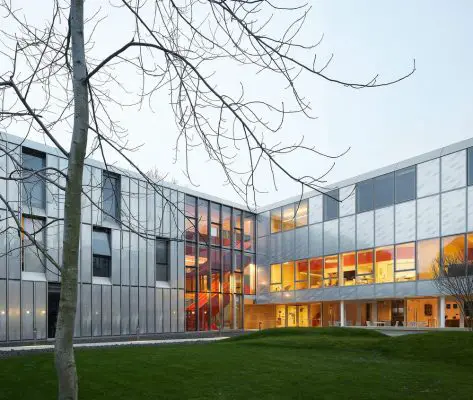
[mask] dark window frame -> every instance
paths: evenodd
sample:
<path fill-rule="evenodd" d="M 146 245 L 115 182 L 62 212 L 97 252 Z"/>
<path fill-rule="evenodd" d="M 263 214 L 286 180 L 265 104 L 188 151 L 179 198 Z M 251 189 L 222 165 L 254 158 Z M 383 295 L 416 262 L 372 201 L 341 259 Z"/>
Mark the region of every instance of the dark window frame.
<path fill-rule="evenodd" d="M 323 194 L 323 221 L 330 221 L 336 219 L 340 217 L 340 202 L 339 189 L 335 189 L 330 191 Z M 328 214 L 328 210 L 334 210 L 336 209 L 336 212 Z M 334 209 L 331 207 L 335 207 Z"/>
<path fill-rule="evenodd" d="M 102 170 L 102 208 L 104 211 L 104 220 L 110 220 L 120 222 L 121 218 L 121 177 L 119 174 L 106 170 Z M 106 182 L 108 181 L 111 185 L 111 189 L 114 199 L 112 199 L 115 203 L 114 211 L 115 215 L 112 215 L 111 211 L 105 202 L 109 200 L 105 198 Z"/>
<path fill-rule="evenodd" d="M 31 175 L 30 177 L 23 180 L 22 189 L 22 202 L 35 208 L 44 209 L 46 208 L 46 182 L 43 173 L 33 174 L 36 171 L 46 168 L 46 153 L 26 147 L 22 147 L 22 173 L 24 177 Z M 41 160 L 41 166 L 39 169 L 25 168 L 25 155 L 29 157 L 34 157 Z M 31 198 L 29 204 L 27 200 L 33 192 L 32 186 L 41 185 L 40 192 L 41 190 L 41 198 L 38 204 L 33 202 Z M 28 186 L 30 187 L 29 189 L 25 188 Z"/>
<path fill-rule="evenodd" d="M 99 227 L 93 227 L 92 234 L 92 247 L 93 261 L 92 276 L 97 277 L 111 278 L 111 263 L 112 259 L 111 254 L 111 230 L 107 228 Z M 94 252 L 94 232 L 101 233 L 105 233 L 108 237 L 109 255 L 101 254 Z M 101 271 L 105 270 L 105 272 Z"/>
<path fill-rule="evenodd" d="M 395 199 L 395 204 L 400 204 L 409 201 L 415 200 L 417 197 L 417 165 L 412 165 L 395 171 L 394 194 Z M 412 191 L 413 189 L 413 194 L 407 198 L 404 197 L 401 199 L 398 198 L 398 193 L 401 191 L 398 189 L 399 175 L 410 172 L 413 169 L 413 184 Z"/>
<path fill-rule="evenodd" d="M 372 179 L 373 183 L 373 209 L 379 209 L 391 206 L 395 204 L 395 172 L 391 172 L 381 175 L 377 176 Z M 388 186 L 384 187 L 387 180 L 390 184 L 390 189 L 391 191 L 389 200 L 383 199 L 383 195 L 387 192 L 385 190 Z M 382 199 L 384 202 L 380 202 Z"/>
<path fill-rule="evenodd" d="M 155 241 L 155 280 L 157 281 L 168 282 L 170 275 L 170 239 L 167 238 L 157 237 Z M 164 261 L 161 259 L 158 260 L 158 243 L 165 243 L 165 248 L 164 253 L 166 257 Z M 166 279 L 157 279 L 159 275 L 159 278 L 165 276 Z M 164 274 L 162 275 L 161 274 L 164 270 Z"/>
<path fill-rule="evenodd" d="M 369 179 L 359 182 L 357 182 L 356 187 L 356 212 L 358 213 L 362 213 L 374 210 L 374 188 L 373 179 Z M 360 187 L 364 187 L 368 188 L 368 183 L 371 190 L 371 196 L 370 194 L 371 203 L 370 207 L 361 209 L 360 195 L 361 195 Z"/>

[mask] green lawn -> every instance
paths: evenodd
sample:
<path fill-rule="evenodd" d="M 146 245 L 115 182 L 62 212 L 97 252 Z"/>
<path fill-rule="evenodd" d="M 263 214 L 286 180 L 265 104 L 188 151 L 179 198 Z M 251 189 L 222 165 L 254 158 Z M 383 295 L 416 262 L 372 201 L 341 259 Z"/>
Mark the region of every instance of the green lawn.
<path fill-rule="evenodd" d="M 89 399 L 296 399 L 301 398 L 346 399 L 473 399 L 473 334 L 465 332 L 438 332 L 398 337 L 387 337 L 373 331 L 339 328 L 319 329 L 303 329 L 270 330 L 211 344 L 154 347 L 136 347 L 80 350 L 76 352 L 80 383 L 80 399 Z M 56 391 L 52 353 L 44 353 L 0 359 L 0 399 L 54 399 Z"/>

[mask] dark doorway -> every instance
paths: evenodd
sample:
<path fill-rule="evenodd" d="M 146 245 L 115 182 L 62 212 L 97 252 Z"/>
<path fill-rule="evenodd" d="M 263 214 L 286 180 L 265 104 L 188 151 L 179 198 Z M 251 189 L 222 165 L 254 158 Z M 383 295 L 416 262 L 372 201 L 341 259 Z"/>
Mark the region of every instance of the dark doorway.
<path fill-rule="evenodd" d="M 48 285 L 48 338 L 53 338 L 55 337 L 57 318 L 59 309 L 60 291 L 60 284 L 50 283 Z"/>

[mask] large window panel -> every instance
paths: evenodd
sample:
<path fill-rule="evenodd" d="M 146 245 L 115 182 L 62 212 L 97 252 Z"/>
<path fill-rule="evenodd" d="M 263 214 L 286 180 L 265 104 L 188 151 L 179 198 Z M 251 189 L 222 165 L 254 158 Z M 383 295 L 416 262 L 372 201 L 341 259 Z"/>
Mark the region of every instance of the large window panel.
<path fill-rule="evenodd" d="M 244 212 L 244 231 L 243 229 L 244 236 L 244 251 L 255 252 L 255 215 L 250 213 Z"/>
<path fill-rule="evenodd" d="M 374 206 L 376 209 L 385 207 L 394 204 L 394 173 L 389 173 L 384 175 L 374 178 Z"/>
<path fill-rule="evenodd" d="M 169 240 L 167 239 L 158 238 L 156 241 L 156 281 L 169 281 L 169 271 L 170 267 L 169 260 Z"/>
<path fill-rule="evenodd" d="M 185 266 L 188 267 L 195 267 L 197 266 L 196 259 L 196 247 L 195 245 L 190 243 L 186 243 L 185 248 Z"/>
<path fill-rule="evenodd" d="M 120 175 L 107 171 L 103 171 L 102 180 L 102 205 L 104 213 L 104 219 L 109 220 L 116 221 L 120 221 L 120 201 L 121 197 L 120 180 Z"/>
<path fill-rule="evenodd" d="M 281 264 L 272 264 L 270 267 L 270 292 L 278 292 L 282 290 L 282 277 Z"/>
<path fill-rule="evenodd" d="M 185 195 L 185 215 L 191 218 L 195 218 L 197 217 L 196 206 L 196 201 L 197 201 L 195 197 L 189 195 Z"/>
<path fill-rule="evenodd" d="M 271 215 L 271 233 L 276 233 L 281 232 L 282 228 L 281 208 L 278 208 L 274 210 L 271 210 L 270 217 Z"/>
<path fill-rule="evenodd" d="M 387 246 L 375 249 L 375 259 L 376 267 L 375 269 L 376 283 L 389 283 L 394 281 L 394 246 Z"/>
<path fill-rule="evenodd" d="M 438 261 L 440 254 L 440 239 L 430 239 L 417 242 L 417 256 L 418 278 L 422 280 L 427 279 L 432 279 L 433 277 L 434 268 L 438 268 Z"/>
<path fill-rule="evenodd" d="M 209 249 L 206 247 L 199 247 L 199 256 L 198 260 L 199 262 L 199 292 L 209 292 L 210 288 L 209 275 Z"/>
<path fill-rule="evenodd" d="M 321 288 L 323 283 L 323 258 L 319 257 L 321 258 L 314 258 L 310 260 L 310 288 Z"/>
<path fill-rule="evenodd" d="M 338 286 L 338 255 L 329 256 L 325 257 L 324 262 L 324 286 L 327 287 L 334 286 Z"/>
<path fill-rule="evenodd" d="M 305 226 L 308 224 L 308 200 L 303 200 L 298 203 L 295 204 L 296 210 L 295 223 L 296 221 L 296 227 L 300 227 Z"/>
<path fill-rule="evenodd" d="M 300 260 L 296 262 L 296 278 L 295 276 L 296 284 L 296 290 L 300 290 L 307 289 L 308 287 L 308 280 L 309 264 L 308 260 Z"/>
<path fill-rule="evenodd" d="M 221 250 L 218 248 L 211 248 L 210 251 L 211 275 L 211 292 L 215 292 L 217 293 L 221 291 L 220 280 L 221 272 L 222 268 L 221 259 Z"/>
<path fill-rule="evenodd" d="M 197 328 L 197 321 L 196 316 L 197 318 L 196 307 L 196 297 L 195 293 L 186 293 L 185 296 L 186 323 L 186 331 L 195 331 Z"/>
<path fill-rule="evenodd" d="M 242 248 L 243 231 L 242 228 L 242 212 L 241 210 L 233 209 L 233 245 L 235 249 L 241 250 Z"/>
<path fill-rule="evenodd" d="M 356 203 L 357 213 L 361 213 L 367 211 L 373 210 L 374 203 L 373 182 L 371 179 L 369 180 L 357 183 L 356 190 Z"/>
<path fill-rule="evenodd" d="M 232 291 L 231 285 L 232 263 L 232 254 L 230 250 L 227 250 L 223 249 L 222 252 L 222 269 L 223 273 L 222 286 L 222 291 L 225 293 L 231 293 Z"/>
<path fill-rule="evenodd" d="M 211 223 L 210 232 L 211 240 L 211 244 L 214 245 L 220 246 L 221 244 L 221 233 L 220 210 L 220 204 L 212 203 L 211 204 Z"/>
<path fill-rule="evenodd" d="M 44 169 L 46 165 L 46 157 L 45 153 L 39 152 L 25 148 L 23 148 L 22 158 L 23 176 L 23 183 L 22 187 L 23 191 L 22 195 L 23 203 L 30 206 L 44 209 L 46 205 L 46 186 L 44 176 L 44 172 L 36 172 Z"/>
<path fill-rule="evenodd" d="M 294 262 L 286 262 L 282 264 L 282 287 L 284 291 L 287 291 L 294 290 Z"/>
<path fill-rule="evenodd" d="M 395 200 L 396 204 L 416 199 L 416 165 L 399 170 L 395 171 Z"/>
<path fill-rule="evenodd" d="M 469 147 L 467 153 L 467 177 L 468 185 L 473 185 L 473 147 Z"/>
<path fill-rule="evenodd" d="M 465 260 L 465 235 L 455 235 L 455 236 L 442 237 L 442 261 L 450 263 L 463 263 Z"/>
<path fill-rule="evenodd" d="M 33 240 L 31 240 L 23 231 L 21 235 L 22 241 L 22 270 L 29 272 L 45 272 L 45 256 L 35 244 L 36 243 L 41 246 L 45 246 L 45 234 L 44 227 L 45 221 L 43 218 L 39 218 L 23 216 L 22 220 L 23 226 L 23 230 L 31 236 Z"/>
<path fill-rule="evenodd" d="M 243 278 L 243 284 L 244 294 L 249 295 L 256 295 L 256 269 L 254 259 L 254 254 L 244 254 L 243 259 L 244 257 Z"/>
<path fill-rule="evenodd" d="M 241 272 L 242 270 L 242 253 L 238 251 L 234 251 L 233 254 L 233 270 L 236 271 Z"/>
<path fill-rule="evenodd" d="M 295 225 L 295 212 L 294 205 L 292 204 L 284 207 L 283 206 L 282 213 L 282 231 L 286 231 L 294 229 Z"/>
<path fill-rule="evenodd" d="M 209 214 L 209 206 L 208 201 L 199 199 L 198 206 L 198 224 L 199 238 L 199 242 L 207 244 L 209 241 L 209 227 L 208 222 Z"/>
<path fill-rule="evenodd" d="M 341 281 L 341 285 L 348 286 L 355 285 L 356 281 L 356 260 L 354 251 L 349 253 L 345 253 L 341 255 L 341 267 L 343 278 Z"/>
<path fill-rule="evenodd" d="M 373 269 L 374 261 L 374 254 L 372 249 L 366 249 L 368 250 L 357 251 L 357 276 L 356 281 L 358 285 L 366 284 L 370 284 L 374 282 L 374 267 Z"/>
<path fill-rule="evenodd" d="M 339 190 L 337 189 L 329 192 L 323 195 L 323 211 L 324 221 L 328 221 L 339 217 Z"/>
<path fill-rule="evenodd" d="M 411 281 L 416 279 L 415 260 L 416 260 L 415 251 L 415 241 L 410 243 L 400 244 L 395 247 L 395 282 Z"/>
<path fill-rule="evenodd" d="M 186 267 L 185 271 L 186 275 L 185 290 L 187 292 L 196 292 L 197 290 L 197 270 L 196 268 Z"/>
<path fill-rule="evenodd" d="M 94 228 L 92 237 L 93 243 L 92 242 L 93 260 L 93 276 L 100 277 L 111 277 L 111 237 L 110 230 L 106 229 L 98 228 Z"/>
<path fill-rule="evenodd" d="M 223 247 L 231 247 L 231 208 L 226 206 L 222 206 L 222 244 Z"/>
<path fill-rule="evenodd" d="M 467 236 L 467 260 L 470 264 L 471 263 L 473 262 L 473 233 L 469 233 Z"/>

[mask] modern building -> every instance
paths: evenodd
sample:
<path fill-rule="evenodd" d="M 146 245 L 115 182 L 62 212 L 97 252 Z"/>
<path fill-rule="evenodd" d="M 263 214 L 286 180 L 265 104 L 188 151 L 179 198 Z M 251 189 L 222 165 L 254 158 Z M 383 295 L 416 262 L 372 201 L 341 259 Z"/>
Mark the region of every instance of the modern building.
<path fill-rule="evenodd" d="M 442 255 L 462 255 L 473 262 L 473 218 L 473 138 L 333 185 L 324 193 L 310 193 L 259 209 L 255 215 L 244 206 L 167 183 L 156 184 L 137 174 L 88 160 L 84 172 L 78 294 L 75 333 L 76 337 L 87 337 L 226 329 L 251 329 L 292 326 L 369 325 L 379 324 L 425 327 L 461 327 L 471 323 L 469 316 L 464 320 L 455 301 L 440 294 L 432 281 L 432 263 Z M 0 201 L 0 342 L 54 337 L 61 278 L 53 262 L 34 246 L 18 225 L 42 244 L 54 261 L 60 264 L 65 175 L 68 162 L 57 149 L 7 134 L 0 134 Z"/>

